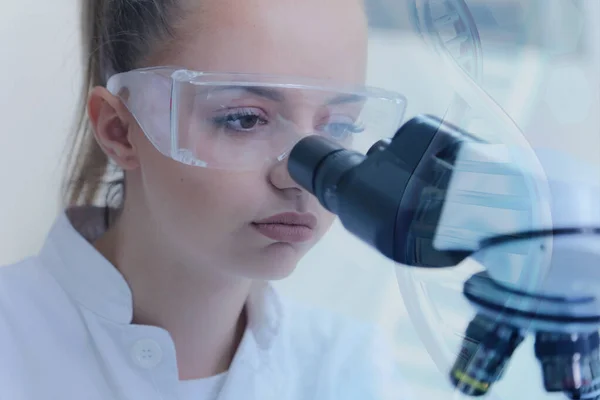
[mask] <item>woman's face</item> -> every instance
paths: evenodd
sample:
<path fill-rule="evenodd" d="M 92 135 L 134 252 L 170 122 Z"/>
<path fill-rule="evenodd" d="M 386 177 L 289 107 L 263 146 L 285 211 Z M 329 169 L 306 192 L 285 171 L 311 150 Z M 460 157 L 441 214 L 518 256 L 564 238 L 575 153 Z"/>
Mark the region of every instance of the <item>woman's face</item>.
<path fill-rule="evenodd" d="M 160 154 L 146 138 L 136 124 L 130 139 L 137 152 L 140 167 L 128 172 L 128 184 L 139 192 L 134 197 L 143 198 L 152 220 L 160 227 L 161 233 L 172 249 L 202 268 L 215 268 L 240 276 L 257 279 L 277 279 L 290 275 L 299 260 L 329 229 L 334 219 L 314 198 L 298 186 L 288 175 L 286 160 L 249 171 L 218 170 L 184 165 Z M 188 15 L 179 28 L 179 40 L 160 60 L 160 64 L 183 66 L 192 70 L 272 74 L 327 79 L 341 83 L 364 84 L 367 53 L 367 27 L 361 0 L 203 0 L 198 11 Z M 306 234 L 285 236 L 286 227 L 276 228 L 257 225 L 256 222 L 281 213 L 295 213 L 315 218 L 316 223 Z M 293 121 L 298 127 L 313 122 L 311 113 L 301 113 L 307 121 Z"/>

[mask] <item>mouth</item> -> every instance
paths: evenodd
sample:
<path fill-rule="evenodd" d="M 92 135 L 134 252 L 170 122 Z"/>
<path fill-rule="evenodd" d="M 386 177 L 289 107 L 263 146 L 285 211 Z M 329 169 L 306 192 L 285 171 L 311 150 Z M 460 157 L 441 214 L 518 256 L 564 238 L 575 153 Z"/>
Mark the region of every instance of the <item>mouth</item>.
<path fill-rule="evenodd" d="M 258 221 L 252 223 L 253 228 L 263 235 L 270 239 L 280 242 L 294 243 L 298 243 L 310 241 L 314 237 L 317 224 L 317 220 L 315 216 L 311 214 L 283 213 Z"/>

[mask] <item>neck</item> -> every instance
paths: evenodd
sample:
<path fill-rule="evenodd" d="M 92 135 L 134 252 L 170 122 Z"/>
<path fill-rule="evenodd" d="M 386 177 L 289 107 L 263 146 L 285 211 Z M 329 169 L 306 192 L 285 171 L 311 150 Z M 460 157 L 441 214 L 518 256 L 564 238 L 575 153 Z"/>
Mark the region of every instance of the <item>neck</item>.
<path fill-rule="evenodd" d="M 177 260 L 168 249 L 144 235 L 148 227 L 140 226 L 139 222 L 148 219 L 133 218 L 124 211 L 114 226 L 95 243 L 96 248 L 120 271 L 131 288 L 133 299 L 133 323 L 161 327 L 169 332 L 175 345 L 180 380 L 204 378 L 224 372 L 229 368 L 246 326 L 246 315 L 244 307 L 251 285 L 250 281 L 237 278 L 206 268 Z"/>

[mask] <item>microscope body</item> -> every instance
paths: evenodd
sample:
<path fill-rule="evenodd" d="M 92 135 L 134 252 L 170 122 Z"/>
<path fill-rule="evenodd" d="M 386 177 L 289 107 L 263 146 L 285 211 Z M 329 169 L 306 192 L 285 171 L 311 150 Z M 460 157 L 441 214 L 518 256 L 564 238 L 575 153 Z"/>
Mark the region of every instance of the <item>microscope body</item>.
<path fill-rule="evenodd" d="M 562 392 L 570 399 L 600 399 L 600 339 L 598 335 L 600 319 L 600 182 L 591 167 L 560 152 L 544 149 L 517 149 L 506 146 L 474 143 L 465 143 L 458 152 L 446 190 L 445 200 L 433 245 L 440 250 L 472 250 L 471 258 L 485 267 L 485 271 L 473 276 L 465 282 L 463 292 L 478 313 L 467 329 L 461 352 L 449 375 L 455 386 L 465 393 L 476 396 L 485 394 L 496 381 L 500 380 L 511 356 L 527 335 L 535 336 L 535 355 L 541 366 L 545 390 L 549 392 Z"/>
<path fill-rule="evenodd" d="M 535 354 L 541 365 L 546 392 L 564 392 L 570 399 L 600 399 L 600 264 L 600 182 L 590 167 L 560 152 L 484 142 L 454 126 L 432 116 L 418 116 L 404 124 L 390 140 L 377 142 L 366 155 L 350 151 L 316 136 L 302 139 L 291 152 L 288 167 L 291 177 L 317 197 L 322 205 L 338 216 L 346 229 L 387 257 L 407 267 L 434 268 L 454 267 L 469 257 L 486 269 L 465 281 L 463 293 L 478 313 L 466 330 L 466 339 L 450 373 L 451 382 L 464 393 L 474 396 L 484 395 L 501 378 L 511 356 L 527 334 L 535 335 Z"/>
<path fill-rule="evenodd" d="M 484 395 L 502 377 L 512 355 L 528 334 L 535 337 L 534 353 L 541 366 L 545 390 L 552 393 L 561 392 L 571 399 L 600 399 L 600 234 L 600 182 L 593 167 L 563 153 L 548 149 L 536 149 L 481 142 L 438 120 L 429 120 L 426 125 L 438 135 L 454 138 L 453 143 L 420 160 L 432 174 L 419 174 L 417 167 L 414 174 L 420 183 L 415 212 L 411 221 L 402 221 L 408 228 L 409 247 L 416 256 L 406 264 L 421 267 L 443 267 L 426 254 L 418 253 L 467 255 L 486 269 L 465 281 L 463 294 L 476 311 L 476 316 L 466 329 L 465 339 L 450 373 L 451 382 L 462 392 L 474 396 Z"/>

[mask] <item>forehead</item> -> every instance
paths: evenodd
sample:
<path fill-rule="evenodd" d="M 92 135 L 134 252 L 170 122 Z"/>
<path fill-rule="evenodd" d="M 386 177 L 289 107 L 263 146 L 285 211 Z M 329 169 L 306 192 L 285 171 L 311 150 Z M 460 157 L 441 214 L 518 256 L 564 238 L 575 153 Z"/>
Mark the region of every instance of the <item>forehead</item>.
<path fill-rule="evenodd" d="M 361 0 L 205 0 L 200 7 L 187 15 L 180 25 L 181 39 L 163 63 L 180 65 L 194 70 L 272 74 L 327 79 L 342 83 L 364 83 L 366 73 L 367 43 L 367 24 Z"/>

